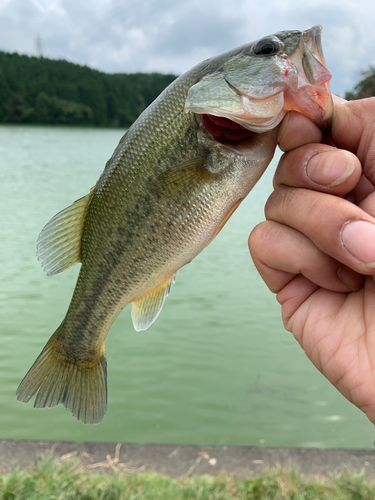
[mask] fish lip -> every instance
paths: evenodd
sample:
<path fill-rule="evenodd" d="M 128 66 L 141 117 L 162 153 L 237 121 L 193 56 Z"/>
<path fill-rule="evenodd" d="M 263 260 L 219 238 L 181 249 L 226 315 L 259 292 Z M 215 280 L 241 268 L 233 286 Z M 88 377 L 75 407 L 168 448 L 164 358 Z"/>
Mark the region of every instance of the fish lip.
<path fill-rule="evenodd" d="M 305 45 L 309 50 L 316 49 L 318 57 L 321 63 L 326 66 L 325 60 L 322 47 L 321 38 L 322 31 L 323 29 L 321 25 L 316 25 L 311 28 L 302 32 L 302 39 Z"/>
<path fill-rule="evenodd" d="M 243 108 L 241 113 L 233 113 L 229 115 L 213 109 L 209 109 L 192 111 L 195 115 L 208 115 L 226 118 L 234 123 L 243 127 L 256 134 L 262 134 L 277 127 L 284 117 L 287 112 L 283 110 L 284 100 L 284 90 L 278 90 L 263 97 L 254 97 L 238 90 L 237 89 L 237 94 L 243 98 Z M 257 116 L 257 110 L 251 110 L 252 106 L 261 103 L 270 105 L 271 100 L 277 101 L 278 108 L 276 113 L 267 116 L 264 113 Z M 235 91 L 234 85 L 229 86 Z M 190 112 L 189 108 L 184 111 Z"/>
<path fill-rule="evenodd" d="M 298 79 L 297 89 L 293 96 L 286 92 L 286 100 L 295 101 L 289 106 L 290 110 L 294 110 L 303 114 L 309 118 L 323 130 L 330 128 L 332 122 L 333 112 L 333 103 L 329 85 L 332 76 L 326 66 L 321 41 L 322 25 L 317 25 L 301 33 L 300 40 L 294 52 L 290 56 L 291 61 L 297 69 Z"/>
<path fill-rule="evenodd" d="M 286 42 L 284 46 L 285 52 L 278 55 L 277 62 L 280 72 L 280 84 L 266 95 L 255 95 L 238 88 L 234 81 L 229 81 L 224 72 L 216 78 L 220 89 L 225 94 L 225 85 L 233 94 L 236 104 L 231 111 L 219 108 L 188 102 L 190 90 L 185 105 L 185 111 L 197 114 L 208 114 L 225 117 L 256 133 L 263 133 L 276 128 L 288 111 L 296 111 L 306 116 L 322 129 L 329 128 L 332 121 L 333 109 L 333 103 L 329 86 L 329 82 L 332 76 L 325 64 L 321 41 L 322 26 L 317 25 L 302 32 L 280 32 L 279 36 L 281 41 L 290 37 L 294 38 L 293 50 L 288 52 Z M 210 92 L 210 87 L 204 87 L 206 92 Z M 235 99 L 243 99 L 240 104 Z M 260 108 L 256 109 L 259 103 Z M 216 85 L 216 80 L 212 80 Z"/>

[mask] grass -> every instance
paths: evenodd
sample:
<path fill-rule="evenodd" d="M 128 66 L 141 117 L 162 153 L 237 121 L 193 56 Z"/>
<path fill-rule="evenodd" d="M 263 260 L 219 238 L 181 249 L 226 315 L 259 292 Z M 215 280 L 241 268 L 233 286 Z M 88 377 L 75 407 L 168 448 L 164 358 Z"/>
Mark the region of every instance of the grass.
<path fill-rule="evenodd" d="M 241 480 L 231 476 L 222 475 L 216 477 L 204 476 L 171 478 L 153 473 L 133 474 L 129 475 L 114 473 L 110 475 L 91 474 L 77 461 L 63 461 L 47 457 L 40 460 L 34 468 L 25 471 L 15 470 L 6 475 L 0 476 L 0 499 L 7 500 L 167 500 L 299 500 L 375 500 L 375 484 L 371 484 L 360 474 L 334 475 L 330 477 L 321 477 L 305 476 L 295 471 L 272 470 L 247 480 Z"/>

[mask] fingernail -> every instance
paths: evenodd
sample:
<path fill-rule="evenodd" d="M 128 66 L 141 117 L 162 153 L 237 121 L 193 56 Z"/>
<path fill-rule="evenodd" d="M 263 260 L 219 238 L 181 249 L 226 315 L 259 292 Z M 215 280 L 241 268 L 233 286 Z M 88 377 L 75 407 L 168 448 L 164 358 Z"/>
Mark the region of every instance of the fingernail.
<path fill-rule="evenodd" d="M 337 150 L 333 151 L 321 151 L 310 157 L 305 165 L 305 172 L 308 178 L 315 183 L 323 187 L 333 187 L 340 184 L 349 177 L 355 168 L 355 164 L 352 154 L 344 150 Z"/>
<path fill-rule="evenodd" d="M 288 125 L 290 113 L 287 113 L 287 114 L 282 121 L 279 129 L 277 135 L 277 141 L 279 144 L 282 137 L 285 132 Z"/>
<path fill-rule="evenodd" d="M 348 222 L 343 226 L 340 237 L 342 245 L 357 259 L 369 266 L 375 268 L 375 225 L 367 221 L 359 221 Z"/>

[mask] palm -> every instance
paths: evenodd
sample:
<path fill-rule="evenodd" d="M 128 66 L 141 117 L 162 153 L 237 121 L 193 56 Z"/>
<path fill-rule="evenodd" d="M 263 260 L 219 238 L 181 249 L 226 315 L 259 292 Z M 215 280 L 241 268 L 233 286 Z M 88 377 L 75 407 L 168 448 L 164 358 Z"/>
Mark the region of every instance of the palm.
<path fill-rule="evenodd" d="M 363 288 L 357 292 L 352 292 L 347 294 L 330 291 L 323 288 L 319 288 L 309 295 L 295 311 L 289 310 L 286 302 L 283 308 L 283 316 L 287 316 L 286 326 L 293 334 L 312 362 L 324 375 L 345 397 L 363 410 L 371 420 L 375 421 L 375 314 L 374 303 L 375 285 L 373 277 L 365 277 Z M 305 278 L 299 277 L 297 281 L 298 285 L 298 293 L 301 294 L 301 287 L 308 295 L 314 285 Z M 285 287 L 289 287 L 288 294 L 296 293 L 291 282 Z"/>

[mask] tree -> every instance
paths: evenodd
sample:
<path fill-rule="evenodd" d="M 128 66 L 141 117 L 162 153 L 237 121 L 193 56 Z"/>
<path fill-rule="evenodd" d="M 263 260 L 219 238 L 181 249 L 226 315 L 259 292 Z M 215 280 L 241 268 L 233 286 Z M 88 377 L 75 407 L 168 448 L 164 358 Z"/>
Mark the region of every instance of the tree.
<path fill-rule="evenodd" d="M 142 111 L 175 79 L 175 75 L 163 75 L 158 73 L 108 74 L 63 60 L 55 60 L 8 53 L 0 51 L 0 122 L 92 125 L 97 126 L 128 127 L 134 122 Z"/>
<path fill-rule="evenodd" d="M 28 122 L 33 110 L 31 107 L 29 107 L 22 95 L 16 93 L 12 93 L 8 100 L 3 104 L 3 109 L 6 111 L 3 117 L 3 121 L 8 122 L 15 122 L 17 123 Z"/>
<path fill-rule="evenodd" d="M 356 85 L 352 91 L 346 92 L 345 97 L 348 100 L 358 99 L 370 97 L 375 96 L 375 66 L 370 66 L 368 70 L 362 72 L 361 74 L 364 78 Z"/>

